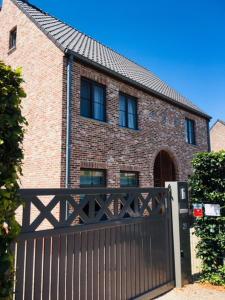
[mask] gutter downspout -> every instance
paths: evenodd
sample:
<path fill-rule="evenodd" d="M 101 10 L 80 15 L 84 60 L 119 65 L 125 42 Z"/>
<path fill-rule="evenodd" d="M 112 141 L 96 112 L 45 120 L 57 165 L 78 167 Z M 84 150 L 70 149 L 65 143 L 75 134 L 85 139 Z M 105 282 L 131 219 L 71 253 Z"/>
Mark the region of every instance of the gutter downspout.
<path fill-rule="evenodd" d="M 71 55 L 70 54 L 67 60 L 67 83 L 66 102 L 67 100 L 66 109 L 66 168 L 65 183 L 65 187 L 68 188 L 70 187 L 70 168 L 71 148 L 71 113 L 72 93 L 72 72 L 73 56 Z"/>
<path fill-rule="evenodd" d="M 208 152 L 211 152 L 211 144 L 210 129 L 210 122 L 211 121 L 207 120 L 207 128 L 208 142 Z"/>

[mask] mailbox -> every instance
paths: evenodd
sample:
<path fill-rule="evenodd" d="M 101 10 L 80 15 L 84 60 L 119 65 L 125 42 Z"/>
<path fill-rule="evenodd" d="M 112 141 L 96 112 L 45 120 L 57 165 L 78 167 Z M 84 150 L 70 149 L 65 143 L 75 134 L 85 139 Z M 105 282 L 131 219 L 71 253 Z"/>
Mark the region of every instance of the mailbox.
<path fill-rule="evenodd" d="M 186 284 L 192 282 L 191 269 L 191 261 L 190 238 L 190 226 L 191 222 L 190 213 L 190 206 L 189 201 L 188 184 L 185 182 L 166 182 L 166 187 L 170 187 L 171 191 L 172 199 L 171 198 L 172 206 L 173 232 L 174 248 L 175 272 L 176 287 L 181 287 Z"/>

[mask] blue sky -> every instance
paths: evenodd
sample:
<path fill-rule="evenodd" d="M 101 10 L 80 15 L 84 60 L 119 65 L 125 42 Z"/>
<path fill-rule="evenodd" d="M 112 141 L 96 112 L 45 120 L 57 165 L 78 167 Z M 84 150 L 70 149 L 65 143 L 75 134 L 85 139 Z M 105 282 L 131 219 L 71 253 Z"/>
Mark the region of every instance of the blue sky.
<path fill-rule="evenodd" d="M 29 1 L 57 17 L 123 54 L 129 58 L 150 69 L 177 90 L 194 102 L 213 117 L 213 121 L 218 118 L 225 120 L 225 0 L 191 0 L 187 1 L 169 0 L 141 0 L 137 1 L 127 0 L 115 0 L 111 1 L 101 0 L 67 0 L 59 1 L 34 0 Z"/>

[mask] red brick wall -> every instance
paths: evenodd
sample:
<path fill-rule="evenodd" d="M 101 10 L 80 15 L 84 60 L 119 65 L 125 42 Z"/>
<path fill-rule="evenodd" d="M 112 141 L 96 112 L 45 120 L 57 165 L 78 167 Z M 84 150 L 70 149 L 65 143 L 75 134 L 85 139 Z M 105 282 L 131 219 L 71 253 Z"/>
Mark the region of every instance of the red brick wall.
<path fill-rule="evenodd" d="M 218 121 L 213 127 L 210 131 L 211 146 L 211 150 L 214 151 L 216 151 L 225 150 L 225 124 L 222 123 Z"/>
<path fill-rule="evenodd" d="M 154 161 L 159 151 L 163 149 L 169 152 L 174 160 L 177 171 L 177 179 L 182 180 L 186 180 L 191 171 L 191 161 L 195 153 L 201 151 L 208 151 L 208 145 L 207 122 L 204 118 L 192 114 L 145 93 L 130 86 L 83 65 L 77 62 L 73 65 L 73 124 L 72 135 L 73 141 L 72 145 L 71 174 L 71 183 L 73 187 L 79 186 L 80 168 L 94 168 L 107 169 L 107 186 L 112 187 L 119 187 L 120 177 L 120 170 L 131 170 L 140 172 L 140 186 L 149 186 L 153 185 L 153 175 Z M 107 96 L 107 123 L 97 121 L 80 116 L 80 80 L 82 76 L 96 81 L 102 84 L 106 85 Z M 129 94 L 138 98 L 138 115 L 139 131 L 119 127 L 119 91 Z M 185 140 L 185 117 L 196 120 L 196 134 L 197 146 L 187 144 Z M 65 176 L 65 167 L 62 175 L 63 179 Z"/>
<path fill-rule="evenodd" d="M 6 63 L 14 67 L 22 66 L 23 70 L 23 76 L 25 80 L 24 86 L 27 96 L 23 103 L 23 112 L 29 123 L 24 143 L 25 156 L 23 170 L 22 187 L 43 187 L 60 187 L 61 163 L 62 110 L 63 68 L 63 53 L 9 0 L 4 0 L 2 11 L 0 13 L 0 59 Z M 17 49 L 9 55 L 8 50 L 9 31 L 15 26 L 17 26 Z"/>

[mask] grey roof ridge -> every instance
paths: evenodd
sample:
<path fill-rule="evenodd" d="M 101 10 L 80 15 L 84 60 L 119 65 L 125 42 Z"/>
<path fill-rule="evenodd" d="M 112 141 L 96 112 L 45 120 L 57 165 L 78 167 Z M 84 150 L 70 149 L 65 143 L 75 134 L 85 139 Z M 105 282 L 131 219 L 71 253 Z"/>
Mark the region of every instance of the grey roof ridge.
<path fill-rule="evenodd" d="M 199 115 L 203 116 L 208 119 L 212 119 L 213 118 L 199 109 L 198 110 L 196 105 L 190 100 L 183 96 L 187 100 L 196 107 L 196 109 L 189 106 L 161 93 L 143 85 L 135 80 L 128 77 L 110 69 L 104 66 L 73 51 L 68 48 L 70 44 L 65 48 L 52 36 L 28 13 L 26 11 L 18 2 L 17 0 L 10 0 L 38 27 L 38 28 L 63 52 L 72 54 L 87 63 L 90 63 L 104 70 L 109 73 L 113 73 L 113 75 L 127 81 L 140 87 L 143 89 L 161 97 L 174 104 L 177 104 L 177 106 L 185 108 L 187 110 L 194 112 Z M 18 0 L 37 10 L 45 15 L 47 15 L 68 26 L 73 30 L 75 30 L 79 33 L 91 39 L 97 43 L 107 48 L 126 60 L 131 62 L 140 68 L 144 69 L 152 74 L 158 79 L 165 84 L 170 88 L 174 90 L 181 95 L 181 93 L 167 84 L 164 80 L 160 79 L 157 75 L 145 67 L 137 63 L 132 60 L 127 58 L 127 57 L 99 41 L 76 28 L 75 28 L 54 16 L 48 13 L 37 7 L 29 2 L 22 0 Z"/>

